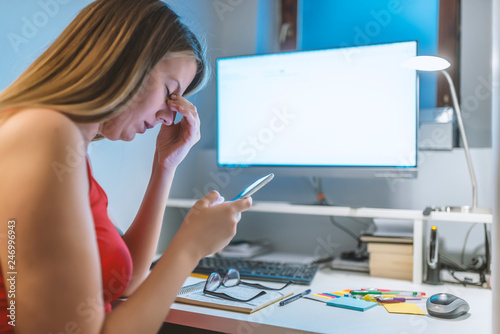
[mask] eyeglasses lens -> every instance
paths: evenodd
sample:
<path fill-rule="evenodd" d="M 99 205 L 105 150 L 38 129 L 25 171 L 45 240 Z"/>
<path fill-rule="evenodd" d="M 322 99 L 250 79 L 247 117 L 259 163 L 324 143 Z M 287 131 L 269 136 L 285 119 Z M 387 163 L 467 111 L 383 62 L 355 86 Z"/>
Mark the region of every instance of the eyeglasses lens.
<path fill-rule="evenodd" d="M 230 269 L 226 274 L 224 278 L 223 285 L 227 287 L 231 287 L 235 286 L 239 284 L 240 278 L 239 272 L 233 269 Z"/>
<path fill-rule="evenodd" d="M 221 284 L 221 278 L 219 274 L 217 273 L 212 273 L 207 280 L 205 287 L 206 290 L 209 291 L 215 291 Z"/>

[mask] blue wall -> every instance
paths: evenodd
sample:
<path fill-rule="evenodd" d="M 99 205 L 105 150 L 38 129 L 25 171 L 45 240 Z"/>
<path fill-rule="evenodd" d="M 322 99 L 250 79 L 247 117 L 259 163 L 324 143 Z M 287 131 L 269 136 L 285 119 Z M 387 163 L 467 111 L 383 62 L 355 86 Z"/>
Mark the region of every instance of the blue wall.
<path fill-rule="evenodd" d="M 405 40 L 419 40 L 419 55 L 437 55 L 438 33 L 439 0 L 355 0 L 301 0 L 299 4 L 299 48 L 304 49 L 312 49 L 364 44 L 381 43 Z M 420 78 L 420 108 L 428 108 L 435 107 L 436 93 L 436 77 L 434 73 L 421 73 Z"/>
<path fill-rule="evenodd" d="M 71 21 L 81 9 L 91 2 L 91 0 L 24 0 L 20 1 L 0 1 L 0 74 L 0 90 L 4 89 L 16 79 L 57 37 Z"/>

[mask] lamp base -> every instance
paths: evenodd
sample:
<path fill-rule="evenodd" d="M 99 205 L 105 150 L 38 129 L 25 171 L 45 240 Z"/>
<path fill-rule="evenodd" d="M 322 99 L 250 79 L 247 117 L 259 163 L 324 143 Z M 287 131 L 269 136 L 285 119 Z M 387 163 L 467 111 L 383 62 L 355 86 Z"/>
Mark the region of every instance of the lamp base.
<path fill-rule="evenodd" d="M 448 206 L 444 207 L 444 211 L 447 212 L 472 213 L 489 214 L 493 213 L 491 208 L 473 208 L 469 206 L 465 205 L 466 206 Z"/>

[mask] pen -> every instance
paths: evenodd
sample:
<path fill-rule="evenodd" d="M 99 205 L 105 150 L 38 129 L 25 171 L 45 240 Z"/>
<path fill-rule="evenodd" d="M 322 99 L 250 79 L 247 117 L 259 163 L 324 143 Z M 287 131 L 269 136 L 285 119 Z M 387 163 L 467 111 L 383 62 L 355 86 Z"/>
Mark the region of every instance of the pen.
<path fill-rule="evenodd" d="M 356 291 L 351 291 L 352 296 L 353 295 L 365 295 L 369 294 L 384 295 L 392 294 L 396 295 L 405 296 L 425 296 L 424 292 L 409 291 L 395 290 L 364 290 L 358 291 L 360 290 Z"/>
<path fill-rule="evenodd" d="M 404 302 L 407 300 L 404 298 L 374 298 L 380 303 L 399 303 Z"/>
<path fill-rule="evenodd" d="M 303 297 L 311 292 L 311 289 L 307 289 L 307 290 L 299 294 L 293 296 L 287 299 L 280 302 L 279 305 L 282 306 L 287 305 L 287 304 L 292 302 Z"/>
<path fill-rule="evenodd" d="M 392 291 L 393 294 L 401 296 L 425 296 L 425 293 L 421 292 L 402 291 L 401 291 Z"/>
<path fill-rule="evenodd" d="M 206 279 L 210 276 L 203 274 L 191 273 L 190 276 L 192 277 L 194 277 Z"/>
<path fill-rule="evenodd" d="M 363 296 L 369 294 L 376 294 L 381 295 L 384 293 L 381 291 L 351 291 L 351 295 L 361 295 Z"/>

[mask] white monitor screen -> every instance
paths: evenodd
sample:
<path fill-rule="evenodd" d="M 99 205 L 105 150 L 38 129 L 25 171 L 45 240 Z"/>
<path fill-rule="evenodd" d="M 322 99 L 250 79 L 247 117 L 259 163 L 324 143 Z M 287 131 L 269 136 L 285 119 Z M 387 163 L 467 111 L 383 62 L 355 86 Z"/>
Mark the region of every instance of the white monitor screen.
<path fill-rule="evenodd" d="M 401 67 L 404 61 L 417 55 L 417 41 L 402 42 L 329 49 L 224 58 L 217 59 L 218 131 L 217 155 L 219 166 L 296 166 L 417 167 L 417 106 L 418 83 L 416 70 Z"/>

